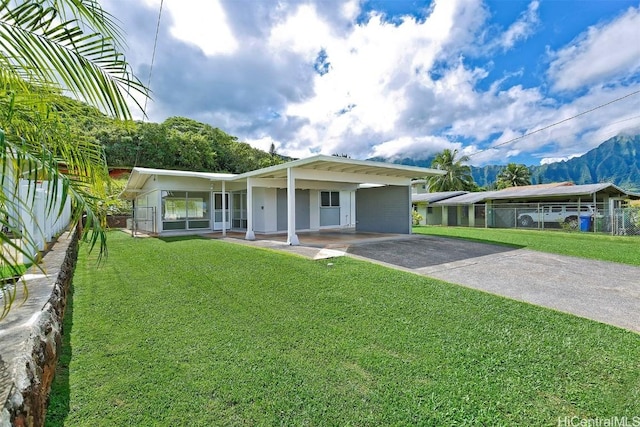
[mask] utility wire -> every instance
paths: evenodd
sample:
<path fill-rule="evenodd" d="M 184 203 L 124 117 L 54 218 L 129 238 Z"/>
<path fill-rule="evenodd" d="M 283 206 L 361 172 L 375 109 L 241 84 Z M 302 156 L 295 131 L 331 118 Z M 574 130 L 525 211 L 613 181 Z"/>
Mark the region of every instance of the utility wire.
<path fill-rule="evenodd" d="M 148 78 L 147 85 L 147 89 L 149 90 L 151 86 L 151 80 L 153 68 L 155 60 L 158 38 L 160 25 L 163 7 L 164 0 L 160 0 L 160 5 L 157 22 L 155 35 L 153 48 L 151 61 Z M 143 109 L 143 122 L 147 115 L 147 103 L 150 96 L 146 96 Z"/>
<path fill-rule="evenodd" d="M 544 127 L 509 140 L 484 149 L 478 151 L 467 156 L 471 157 L 482 152 L 506 145 L 529 136 L 540 132 L 568 121 L 572 120 L 581 116 L 587 114 L 604 107 L 632 96 L 640 93 L 640 90 L 638 90 L 628 94 L 580 113 L 573 116 L 551 124 Z"/>
<path fill-rule="evenodd" d="M 144 101 L 142 122 L 144 123 L 148 117 L 147 114 L 147 106 L 150 95 L 151 80 L 153 68 L 155 60 L 159 32 L 162 13 L 164 0 L 160 0 L 160 5 L 157 22 L 152 53 L 151 61 L 149 71 L 147 83 L 147 94 Z M 140 152 L 140 141 L 137 145 L 136 155 L 134 163 L 134 167 L 138 165 L 139 156 Z"/>

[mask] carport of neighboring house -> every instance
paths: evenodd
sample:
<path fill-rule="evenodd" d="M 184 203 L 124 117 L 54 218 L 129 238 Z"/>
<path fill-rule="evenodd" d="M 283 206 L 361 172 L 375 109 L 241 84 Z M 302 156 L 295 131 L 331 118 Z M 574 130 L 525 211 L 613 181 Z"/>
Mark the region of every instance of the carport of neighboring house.
<path fill-rule="evenodd" d="M 595 218 L 601 219 L 602 225 L 599 230 L 594 226 L 593 231 L 615 232 L 615 211 L 621 208 L 626 200 L 640 199 L 640 195 L 626 191 L 610 183 L 576 185 L 566 182 L 506 188 L 502 190 L 468 193 L 432 202 L 433 210 L 438 209 L 443 225 L 456 226 L 513 228 L 527 226 L 517 220 L 528 212 L 537 212 L 540 217 L 548 212 L 563 212 L 563 208 L 579 211 L 584 210 L 593 214 Z M 550 221 L 549 226 L 558 226 L 557 218 Z"/>
<path fill-rule="evenodd" d="M 136 231 L 160 235 L 180 233 L 202 233 L 218 231 L 225 235 L 227 230 L 243 231 L 247 240 L 255 239 L 255 234 L 287 233 L 287 244 L 299 245 L 297 231 L 312 231 L 334 228 L 350 228 L 364 232 L 411 234 L 411 179 L 436 175 L 443 172 L 431 169 L 319 155 L 237 175 L 141 168 L 134 168 L 122 196 L 134 202 L 133 226 Z"/>

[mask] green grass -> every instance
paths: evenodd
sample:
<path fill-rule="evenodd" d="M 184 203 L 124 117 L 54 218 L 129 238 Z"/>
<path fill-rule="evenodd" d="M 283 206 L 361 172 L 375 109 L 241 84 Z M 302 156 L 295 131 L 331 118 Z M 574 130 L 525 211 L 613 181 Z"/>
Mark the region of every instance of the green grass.
<path fill-rule="evenodd" d="M 4 279 L 11 278 L 22 275 L 27 270 L 28 266 L 23 264 L 19 264 L 14 266 L 0 266 L 0 279 Z"/>
<path fill-rule="evenodd" d="M 461 238 L 477 241 L 525 247 L 533 250 L 627 264 L 640 266 L 640 236 L 616 236 L 588 233 L 556 231 L 548 231 L 484 228 L 454 227 L 424 226 L 418 226 L 413 228 L 414 233 L 421 234 Z"/>
<path fill-rule="evenodd" d="M 311 261 L 297 256 L 206 239 L 134 239 L 122 233 L 109 233 L 109 260 L 100 269 L 82 252 L 75 274 L 73 302 L 65 319 L 65 347 L 50 399 L 47 426 L 258 425 L 375 426 L 382 425 L 557 425 L 558 416 L 587 418 L 640 415 L 640 335 L 625 330 L 384 267 L 344 257 L 328 261 Z"/>

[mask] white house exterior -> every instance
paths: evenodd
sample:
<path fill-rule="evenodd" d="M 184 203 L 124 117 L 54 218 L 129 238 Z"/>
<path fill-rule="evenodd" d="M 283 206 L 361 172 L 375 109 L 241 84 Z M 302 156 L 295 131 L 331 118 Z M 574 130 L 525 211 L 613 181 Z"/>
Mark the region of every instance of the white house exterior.
<path fill-rule="evenodd" d="M 328 228 L 354 228 L 358 231 L 401 233 L 411 233 L 411 182 L 413 178 L 435 175 L 443 172 L 430 169 L 367 161 L 355 160 L 340 157 L 319 155 L 238 175 L 141 168 L 133 169 L 123 195 L 134 202 L 134 226 L 138 230 L 154 234 L 211 232 L 218 231 L 225 234 L 227 230 L 242 230 L 248 240 L 255 239 L 255 233 L 287 233 L 288 244 L 299 245 L 297 232 L 320 230 Z"/>

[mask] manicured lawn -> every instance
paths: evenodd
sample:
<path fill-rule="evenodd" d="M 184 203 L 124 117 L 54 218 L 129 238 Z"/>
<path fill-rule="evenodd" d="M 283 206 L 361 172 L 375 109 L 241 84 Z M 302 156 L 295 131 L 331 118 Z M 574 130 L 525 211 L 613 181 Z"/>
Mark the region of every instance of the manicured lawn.
<path fill-rule="evenodd" d="M 621 329 L 349 258 L 313 261 L 286 254 L 207 239 L 134 239 L 120 232 L 110 232 L 108 264 L 96 269 L 95 261 L 82 254 L 75 274 L 73 304 L 65 321 L 65 350 L 52 392 L 47 426 L 213 425 L 374 425 L 557 425 L 558 417 L 602 418 L 640 415 L 640 335 Z"/>
<path fill-rule="evenodd" d="M 640 236 L 616 236 L 588 233 L 558 231 L 549 231 L 456 227 L 420 226 L 413 228 L 413 233 L 461 238 L 485 242 L 526 247 L 533 250 L 622 263 L 640 266 Z"/>
<path fill-rule="evenodd" d="M 12 267 L 8 266 L 0 266 L 0 279 L 10 278 L 22 275 L 27 270 L 27 266 L 23 264 L 19 264 Z"/>

